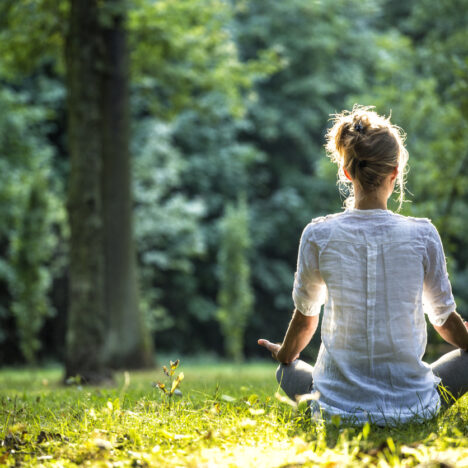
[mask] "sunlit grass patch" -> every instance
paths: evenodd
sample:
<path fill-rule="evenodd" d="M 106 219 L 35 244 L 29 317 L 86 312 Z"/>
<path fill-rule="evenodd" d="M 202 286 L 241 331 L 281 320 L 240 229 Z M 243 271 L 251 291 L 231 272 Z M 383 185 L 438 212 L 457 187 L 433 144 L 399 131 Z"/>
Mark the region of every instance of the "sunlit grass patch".
<path fill-rule="evenodd" d="M 47 466 L 166 466 L 170 467 L 261 466 L 269 467 L 302 466 L 436 466 L 441 463 L 451 466 L 468 466 L 468 401 L 466 397 L 447 412 L 424 424 L 409 424 L 394 428 L 362 427 L 343 426 L 336 422 L 311 421 L 306 412 L 281 402 L 275 396 L 277 389 L 273 363 L 188 365 L 182 364 L 173 374 L 173 380 L 182 371 L 185 377 L 178 386 L 182 394 L 168 397 L 156 384 L 168 381 L 163 372 L 136 372 L 118 374 L 114 387 L 61 386 L 61 369 L 29 370 L 8 370 L 0 372 L 0 428 L 1 432 L 0 465 Z"/>

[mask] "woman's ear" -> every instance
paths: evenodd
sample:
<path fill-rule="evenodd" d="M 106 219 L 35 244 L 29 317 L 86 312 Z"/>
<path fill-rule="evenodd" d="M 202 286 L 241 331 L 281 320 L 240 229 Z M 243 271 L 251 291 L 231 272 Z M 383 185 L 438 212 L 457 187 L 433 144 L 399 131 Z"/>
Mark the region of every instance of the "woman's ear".
<path fill-rule="evenodd" d="M 392 182 L 397 178 L 399 170 L 399 168 L 397 165 L 392 172 L 391 175 L 391 180 Z"/>
<path fill-rule="evenodd" d="M 349 174 L 347 170 L 343 168 L 344 173 L 347 179 L 351 181 L 352 181 L 352 179 Z"/>

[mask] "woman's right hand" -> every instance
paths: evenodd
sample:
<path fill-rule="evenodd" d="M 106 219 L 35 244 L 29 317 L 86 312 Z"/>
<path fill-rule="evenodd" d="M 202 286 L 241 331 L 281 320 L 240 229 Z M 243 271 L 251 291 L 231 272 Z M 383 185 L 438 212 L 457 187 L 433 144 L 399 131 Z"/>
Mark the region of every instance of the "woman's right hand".
<path fill-rule="evenodd" d="M 271 352 L 273 358 L 279 362 L 287 364 L 299 358 L 299 354 L 295 355 L 293 359 L 288 360 L 284 355 L 287 351 L 279 344 L 273 343 L 268 340 L 264 339 L 259 339 L 258 342 L 259 345 L 264 347 Z"/>
<path fill-rule="evenodd" d="M 273 343 L 266 339 L 259 339 L 258 342 L 259 345 L 266 348 L 267 350 L 271 352 L 272 356 L 275 360 L 279 360 L 277 356 L 279 351 L 281 347 L 281 345 L 274 343 Z"/>

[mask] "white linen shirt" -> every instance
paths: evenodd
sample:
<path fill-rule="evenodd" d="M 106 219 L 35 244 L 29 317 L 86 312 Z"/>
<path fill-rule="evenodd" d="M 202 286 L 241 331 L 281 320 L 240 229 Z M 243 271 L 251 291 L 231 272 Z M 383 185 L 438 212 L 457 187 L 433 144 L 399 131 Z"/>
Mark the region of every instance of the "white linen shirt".
<path fill-rule="evenodd" d="M 381 209 L 360 210 L 350 209 L 341 213 L 315 219 L 304 229 L 301 239 L 293 292 L 295 307 L 304 315 L 316 315 L 320 313 L 321 305 L 325 304 L 321 329 L 322 343 L 313 372 L 314 390 L 319 392 L 318 406 L 329 415 L 335 414 L 361 422 L 369 420 L 376 423 L 404 422 L 415 417 L 428 418 L 438 411 L 440 403 L 436 387 L 440 381 L 422 359 L 427 343 L 427 334 L 424 311 L 432 324 L 441 325 L 456 308 L 448 277 L 443 249 L 437 230 L 429 220 L 406 217 Z"/>

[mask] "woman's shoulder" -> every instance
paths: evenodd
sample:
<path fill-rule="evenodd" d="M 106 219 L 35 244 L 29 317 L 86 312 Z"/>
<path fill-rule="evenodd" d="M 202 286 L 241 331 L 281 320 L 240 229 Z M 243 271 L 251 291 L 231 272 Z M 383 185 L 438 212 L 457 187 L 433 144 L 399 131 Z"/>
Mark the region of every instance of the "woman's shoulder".
<path fill-rule="evenodd" d="M 309 226 L 319 225 L 323 223 L 329 223 L 340 219 L 346 212 L 344 210 L 343 212 L 335 213 L 317 217 L 313 218 L 308 225 Z"/>
<path fill-rule="evenodd" d="M 413 226 L 425 232 L 437 232 L 437 229 L 429 218 L 418 217 L 406 216 L 396 213 L 392 213 L 392 217 L 398 222 L 405 223 Z"/>
<path fill-rule="evenodd" d="M 322 233 L 322 235 L 325 232 L 346 213 L 344 212 L 340 212 L 338 213 L 330 214 L 313 218 L 305 227 L 303 231 L 302 238 L 305 239 L 315 238 Z"/>
<path fill-rule="evenodd" d="M 436 227 L 429 218 L 421 217 L 404 216 L 399 214 L 393 213 L 392 218 L 394 222 L 393 226 L 398 233 L 404 232 L 414 241 L 418 240 L 422 242 L 426 245 L 429 243 L 441 243 L 440 235 Z"/>

